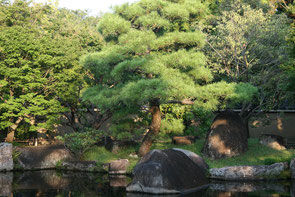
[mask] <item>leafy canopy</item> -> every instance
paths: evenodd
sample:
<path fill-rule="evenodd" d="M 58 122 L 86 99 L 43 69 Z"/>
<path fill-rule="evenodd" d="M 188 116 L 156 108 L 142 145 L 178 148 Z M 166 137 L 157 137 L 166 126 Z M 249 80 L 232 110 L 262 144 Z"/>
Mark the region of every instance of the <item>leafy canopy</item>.
<path fill-rule="evenodd" d="M 230 10 L 225 10 L 216 19 L 214 23 L 216 24 L 209 36 L 209 52 L 210 60 L 220 65 L 222 70 L 221 77 L 229 81 L 249 83 L 259 89 L 259 93 L 255 105 L 263 105 L 272 108 L 276 107 L 278 101 L 282 90 L 280 82 L 284 79 L 278 74 L 281 73 L 280 65 L 288 60 L 289 50 L 288 44 L 285 37 L 290 33 L 288 25 L 288 18 L 283 14 L 273 15 L 269 13 L 265 13 L 262 9 L 254 9 L 248 4 L 243 3 L 237 0 Z"/>
<path fill-rule="evenodd" d="M 79 90 L 83 85 L 83 70 L 78 61 L 80 56 L 92 50 L 99 50 L 103 42 L 99 33 L 95 32 L 94 24 L 97 19 L 93 18 L 85 18 L 85 13 L 70 11 L 65 9 L 59 10 L 52 5 L 44 5 L 24 0 L 16 0 L 12 2 L 6 1 L 0 1 L 0 93 L 0 130 L 5 130 L 14 125 L 18 118 L 23 118 L 21 124 L 26 125 L 29 131 L 35 131 L 41 128 L 50 128 L 57 119 L 60 113 L 66 110 L 66 103 L 75 103 L 79 97 Z"/>
<path fill-rule="evenodd" d="M 163 103 L 173 100 L 191 99 L 196 100 L 198 105 L 211 109 L 215 109 L 219 105 L 220 97 L 224 99 L 237 98 L 235 91 L 240 84 L 229 84 L 224 82 L 218 83 L 214 83 L 214 77 L 207 63 L 207 59 L 201 51 L 205 44 L 205 35 L 197 28 L 202 22 L 204 18 L 209 12 L 208 5 L 197 0 L 167 1 L 163 0 L 143 0 L 130 5 L 126 4 L 115 8 L 115 14 L 107 14 L 99 21 L 98 28 L 108 43 L 101 52 L 88 54 L 81 61 L 85 68 L 91 72 L 91 79 L 92 87 L 87 90 L 84 94 L 84 99 L 92 102 L 98 105 L 102 109 L 112 109 L 124 107 L 137 109 L 153 100 L 158 100 Z M 212 96 L 205 95 L 205 90 L 211 90 Z M 245 98 L 252 97 L 249 93 Z"/>

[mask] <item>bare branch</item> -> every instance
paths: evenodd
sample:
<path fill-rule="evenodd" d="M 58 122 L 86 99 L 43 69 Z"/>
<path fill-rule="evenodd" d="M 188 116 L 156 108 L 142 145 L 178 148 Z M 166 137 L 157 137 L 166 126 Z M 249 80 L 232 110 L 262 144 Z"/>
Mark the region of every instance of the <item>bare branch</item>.
<path fill-rule="evenodd" d="M 185 99 L 181 100 L 171 100 L 166 103 L 173 104 L 177 104 L 190 105 L 194 105 L 195 102 L 189 99 Z"/>

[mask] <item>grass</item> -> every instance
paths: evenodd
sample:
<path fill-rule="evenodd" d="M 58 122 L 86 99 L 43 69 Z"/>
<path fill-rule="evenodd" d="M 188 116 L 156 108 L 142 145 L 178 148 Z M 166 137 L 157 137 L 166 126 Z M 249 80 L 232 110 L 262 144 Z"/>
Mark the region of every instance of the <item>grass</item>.
<path fill-rule="evenodd" d="M 86 152 L 82 158 L 82 160 L 92 160 L 96 161 L 100 163 L 108 163 L 112 161 L 112 160 L 123 159 L 128 159 L 130 163 L 129 168 L 128 166 L 127 172 L 130 173 L 138 161 L 140 159 L 131 157 L 129 155 L 136 152 L 136 148 L 134 147 L 123 148 L 119 151 L 116 154 L 109 151 L 104 147 L 98 147 L 96 146 Z"/>
<path fill-rule="evenodd" d="M 295 158 L 295 150 L 291 149 L 285 150 L 275 150 L 268 147 L 260 144 L 258 139 L 248 139 L 249 150 L 245 154 L 231 158 L 215 160 L 213 160 L 203 157 L 210 167 L 211 168 L 219 168 L 227 166 L 242 165 L 269 165 L 278 162 L 290 161 L 293 158 Z M 138 148 L 132 147 L 122 149 L 116 154 L 113 153 L 107 150 L 103 147 L 94 147 L 85 154 L 83 158 L 85 160 L 93 160 L 97 161 L 101 163 L 107 163 L 113 160 L 120 159 L 129 159 L 130 165 L 128 170 L 129 174 L 138 161 L 140 159 L 131 157 L 129 155 L 136 152 Z M 198 140 L 195 144 L 191 145 L 175 145 L 171 143 L 171 140 L 167 139 L 153 143 L 152 149 L 180 148 L 192 151 L 201 156 L 202 156 L 201 150 L 204 142 L 204 140 Z"/>

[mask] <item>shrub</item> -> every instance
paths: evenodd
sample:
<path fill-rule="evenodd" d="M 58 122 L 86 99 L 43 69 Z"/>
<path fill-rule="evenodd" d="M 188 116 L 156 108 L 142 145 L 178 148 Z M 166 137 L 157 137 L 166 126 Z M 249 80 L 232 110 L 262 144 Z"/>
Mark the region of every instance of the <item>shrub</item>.
<path fill-rule="evenodd" d="M 81 159 L 82 155 L 97 142 L 102 135 L 102 132 L 88 128 L 86 128 L 85 131 L 81 132 L 78 132 L 67 134 L 63 136 L 60 136 L 57 138 L 63 141 L 66 148 L 71 151 L 71 152 L 76 158 Z"/>

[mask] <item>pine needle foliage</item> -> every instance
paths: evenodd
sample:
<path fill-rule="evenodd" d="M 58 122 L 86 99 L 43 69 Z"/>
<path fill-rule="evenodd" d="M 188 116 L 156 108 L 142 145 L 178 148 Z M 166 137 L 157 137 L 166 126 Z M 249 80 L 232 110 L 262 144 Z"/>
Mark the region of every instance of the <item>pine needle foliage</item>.
<path fill-rule="evenodd" d="M 250 99 L 255 92 L 255 88 L 242 98 L 237 96 L 235 91 L 240 84 L 233 83 L 229 84 L 225 82 L 214 82 L 214 77 L 207 62 L 206 56 L 201 51 L 205 44 L 205 35 L 197 28 L 209 13 L 208 5 L 199 0 L 181 0 L 177 1 L 159 0 L 142 0 L 138 2 L 130 5 L 126 4 L 115 8 L 115 14 L 106 14 L 101 20 L 98 25 L 98 30 L 104 35 L 107 45 L 101 52 L 88 54 L 81 59 L 81 63 L 90 71 L 92 79 L 92 86 L 85 91 L 83 96 L 84 100 L 94 103 L 102 110 L 112 109 L 114 112 L 119 109 L 133 109 L 133 113 L 137 113 L 144 107 L 148 107 L 151 100 L 159 100 L 161 105 L 172 100 L 190 99 L 194 101 L 197 106 L 211 110 L 216 110 L 222 101 L 241 99 Z"/>

